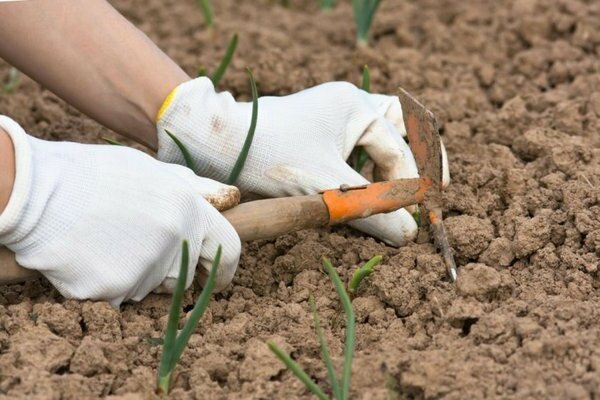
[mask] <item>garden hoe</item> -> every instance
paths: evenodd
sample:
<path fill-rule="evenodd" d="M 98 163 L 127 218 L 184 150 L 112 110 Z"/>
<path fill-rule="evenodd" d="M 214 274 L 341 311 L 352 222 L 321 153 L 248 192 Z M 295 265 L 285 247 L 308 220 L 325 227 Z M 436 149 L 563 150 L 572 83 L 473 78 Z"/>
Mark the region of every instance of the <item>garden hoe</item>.
<path fill-rule="evenodd" d="M 392 180 L 360 186 L 341 185 L 338 189 L 325 190 L 318 194 L 259 200 L 240 204 L 222 213 L 234 227 L 242 241 L 272 238 L 298 230 L 336 224 L 380 213 L 387 213 L 407 206 L 420 204 L 422 219 L 429 227 L 442 256 L 450 279 L 453 283 L 457 277 L 456 267 L 442 221 L 441 201 L 442 203 L 442 166 L 441 143 L 434 115 L 404 90 L 399 88 L 399 96 L 403 112 L 410 147 L 414 155 L 418 169 L 420 178 Z M 26 269 L 16 263 L 14 253 L 0 245 L 0 284 L 18 283 L 40 275 L 37 271 Z"/>

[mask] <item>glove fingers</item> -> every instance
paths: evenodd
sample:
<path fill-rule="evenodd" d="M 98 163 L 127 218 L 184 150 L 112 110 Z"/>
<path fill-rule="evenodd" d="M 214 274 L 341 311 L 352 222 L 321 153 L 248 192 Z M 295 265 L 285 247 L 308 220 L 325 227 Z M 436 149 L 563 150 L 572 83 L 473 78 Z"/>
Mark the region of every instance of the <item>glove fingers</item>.
<path fill-rule="evenodd" d="M 199 271 L 198 278 L 201 284 L 205 285 L 219 246 L 221 246 L 221 257 L 215 281 L 214 291 L 219 292 L 228 286 L 232 280 L 238 265 L 241 251 L 241 243 L 238 235 L 233 227 L 221 214 L 214 210 L 213 221 L 211 225 L 210 230 L 202 245 L 199 262 L 202 267 Z"/>
<path fill-rule="evenodd" d="M 390 121 L 383 117 L 379 117 L 372 123 L 361 137 L 357 144 L 363 146 L 375 164 L 376 168 L 380 171 L 382 179 L 387 180 L 406 178 L 414 178 L 418 177 L 418 171 L 414 157 L 408 145 L 401 136 L 396 127 Z"/>
<path fill-rule="evenodd" d="M 211 179 L 197 176 L 193 171 L 188 168 L 174 164 L 164 164 L 170 168 L 172 173 L 184 180 L 195 189 L 198 194 L 206 200 L 219 211 L 224 211 L 237 205 L 240 200 L 240 193 L 238 187 L 227 185 Z"/>

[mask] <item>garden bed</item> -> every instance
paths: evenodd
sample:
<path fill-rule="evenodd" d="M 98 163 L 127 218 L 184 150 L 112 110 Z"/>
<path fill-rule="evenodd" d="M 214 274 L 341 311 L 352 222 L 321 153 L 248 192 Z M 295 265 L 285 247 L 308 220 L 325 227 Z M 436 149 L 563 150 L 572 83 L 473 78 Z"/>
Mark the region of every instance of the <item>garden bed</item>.
<path fill-rule="evenodd" d="M 448 151 L 453 182 L 445 193 L 446 226 L 460 266 L 459 284 L 448 283 L 442 261 L 424 234 L 417 243 L 396 250 L 348 228 L 303 231 L 273 240 L 245 243 L 235 282 L 211 303 L 175 373 L 172 398 L 286 399 L 311 397 L 307 391 L 268 350 L 264 342 L 272 340 L 288 352 L 322 385 L 327 381 L 307 300 L 313 291 L 334 359 L 341 362 L 345 320 L 333 286 L 321 268 L 320 256 L 328 256 L 346 282 L 357 265 L 380 253 L 383 263 L 362 284 L 353 302 L 357 318 L 357 342 L 351 390 L 352 398 L 377 399 L 447 398 L 544 398 L 583 399 L 600 397 L 600 14 L 599 2 L 574 0 L 455 1 L 447 0 L 384 0 L 373 24 L 371 47 L 356 49 L 352 8 L 345 1 L 329 13 L 320 12 L 316 2 L 292 1 L 288 9 L 275 1 L 214 0 L 216 28 L 211 33 L 203 28 L 202 15 L 193 0 L 118 0 L 113 4 L 192 75 L 202 65 L 213 71 L 234 31 L 239 34 L 239 48 L 220 86 L 241 99 L 250 99 L 246 68 L 251 66 L 262 95 L 283 95 L 333 79 L 360 83 L 363 64 L 370 65 L 372 92 L 394 94 L 401 85 L 436 113 Z M 42 278 L 26 284 L 0 287 L 0 392 L 8 398 L 79 399 L 113 395 L 125 399 L 152 398 L 170 296 L 153 295 L 115 311 L 107 303 L 66 301 Z M 35 83 L 23 77 L 13 93 L 0 95 L 0 110 L 22 124 L 26 130 L 47 139 L 99 143 L 102 136 L 115 136 L 68 106 Z M 197 287 L 186 294 L 185 303 L 190 306 L 201 291 Z M 2 63 L 1 76 L 8 74 L 8 66 Z"/>

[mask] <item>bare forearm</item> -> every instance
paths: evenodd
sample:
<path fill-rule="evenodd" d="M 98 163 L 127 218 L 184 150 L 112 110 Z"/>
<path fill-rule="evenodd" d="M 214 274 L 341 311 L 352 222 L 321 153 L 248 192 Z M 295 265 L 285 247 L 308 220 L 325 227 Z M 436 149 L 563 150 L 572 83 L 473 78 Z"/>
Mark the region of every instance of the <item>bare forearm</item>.
<path fill-rule="evenodd" d="M 13 187 L 15 176 L 15 166 L 14 151 L 11 139 L 1 128 L 0 130 L 0 214 L 4 210 L 9 200 Z"/>
<path fill-rule="evenodd" d="M 104 125 L 130 138 L 156 149 L 157 143 L 154 119 L 164 99 L 173 88 L 191 78 L 166 55 L 104 0 L 38 0 L 32 1 L 0 4 L 0 56 L 77 108 Z"/>

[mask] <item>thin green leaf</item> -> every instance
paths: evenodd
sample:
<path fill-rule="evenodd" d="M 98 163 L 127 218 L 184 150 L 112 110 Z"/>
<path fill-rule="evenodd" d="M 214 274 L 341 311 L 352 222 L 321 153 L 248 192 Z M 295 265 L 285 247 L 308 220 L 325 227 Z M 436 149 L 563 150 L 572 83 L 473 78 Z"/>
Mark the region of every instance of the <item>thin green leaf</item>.
<path fill-rule="evenodd" d="M 363 69 L 362 80 L 361 88 L 366 92 L 370 92 L 370 71 L 368 65 L 364 65 Z"/>
<path fill-rule="evenodd" d="M 255 80 L 254 79 L 251 70 L 247 67 L 247 72 L 249 76 L 252 93 L 252 112 L 250 125 L 244 144 L 230 175 L 225 183 L 229 185 L 234 185 L 236 182 L 243 168 L 249 153 L 250 148 L 253 140 L 255 131 L 256 130 L 258 111 L 258 92 Z"/>
<path fill-rule="evenodd" d="M 275 343 L 271 342 L 267 342 L 267 345 L 269 348 L 285 365 L 307 388 L 310 391 L 321 400 L 329 400 L 329 398 L 323 391 L 308 375 L 302 368 L 301 366 L 291 359 L 291 357 L 278 347 Z"/>
<path fill-rule="evenodd" d="M 170 381 L 170 377 L 174 364 L 173 362 L 177 328 L 180 316 L 188 269 L 189 261 L 189 254 L 188 243 L 184 239 L 182 246 L 180 270 L 173 295 L 166 329 L 163 344 L 163 349 L 159 369 L 159 377 L 158 388 L 163 393 L 168 393 Z"/>
<path fill-rule="evenodd" d="M 213 74 L 211 78 L 214 86 L 218 86 L 224 74 L 228 67 L 231 62 L 232 58 L 237 46 L 238 40 L 238 35 L 234 34 L 229 43 L 225 53 L 217 69 Z"/>
<path fill-rule="evenodd" d="M 354 151 L 355 156 L 353 157 L 354 163 L 354 169 L 360 173 L 369 159 L 369 156 L 363 146 L 358 146 Z M 370 71 L 368 65 L 364 65 L 363 69 L 362 80 L 361 88 L 366 92 L 370 92 Z"/>
<path fill-rule="evenodd" d="M 309 299 L 309 303 L 315 324 L 315 329 L 319 340 L 323 362 L 325 363 L 331 384 L 333 393 L 335 399 L 342 399 L 342 395 L 338 380 L 329 351 L 320 322 L 320 319 L 316 307 L 314 297 L 311 292 Z"/>
<path fill-rule="evenodd" d="M 355 336 L 355 316 L 350 299 L 338 274 L 327 257 L 323 257 L 323 266 L 333 282 L 337 293 L 340 299 L 346 315 L 346 333 L 345 338 L 344 361 L 342 376 L 342 399 L 348 399 L 351 376 L 351 370 L 354 350 Z"/>
<path fill-rule="evenodd" d="M 193 159 L 191 155 L 185 146 L 173 133 L 166 129 L 164 130 L 167 134 L 173 141 L 177 146 L 181 152 L 187 167 L 195 171 L 195 165 Z"/>
<path fill-rule="evenodd" d="M 374 272 L 374 267 L 380 263 L 383 257 L 378 255 L 372 258 L 368 261 L 361 267 L 356 269 L 353 274 L 351 280 L 349 284 L 349 293 L 356 293 L 360 284 L 364 278 Z"/>
<path fill-rule="evenodd" d="M 10 68 L 5 81 L 2 87 L 3 91 L 6 93 L 11 93 L 16 87 L 18 83 L 19 79 L 19 71 L 14 67 L 10 67 Z"/>
<path fill-rule="evenodd" d="M 213 25 L 213 13 L 212 6 L 210 2 L 210 0 L 197 0 L 198 5 L 203 13 L 205 22 L 207 27 L 212 27 Z"/>
<path fill-rule="evenodd" d="M 121 146 L 125 146 L 126 145 L 116 140 L 106 137 L 102 137 L 101 139 L 108 143 L 108 144 Z"/>
<path fill-rule="evenodd" d="M 421 214 L 419 209 L 412 214 L 413 218 L 415 221 L 417 225 L 417 226 L 421 226 Z"/>
<path fill-rule="evenodd" d="M 333 0 L 321 0 L 319 1 L 321 10 L 326 11 L 328 11 L 332 10 L 335 4 L 335 1 Z"/>
<path fill-rule="evenodd" d="M 214 289 L 216 277 L 221 259 L 222 249 L 221 245 L 219 245 L 211 267 L 207 281 L 189 316 L 183 328 L 177 337 L 175 343 L 173 350 L 173 355 L 171 361 L 171 367 L 173 370 L 177 363 L 198 323 L 202 317 L 211 299 L 212 293 Z"/>

